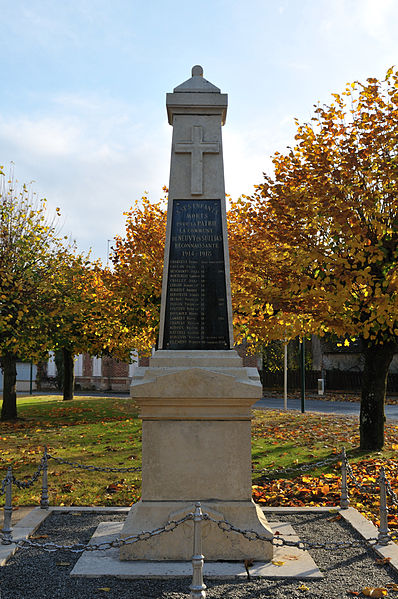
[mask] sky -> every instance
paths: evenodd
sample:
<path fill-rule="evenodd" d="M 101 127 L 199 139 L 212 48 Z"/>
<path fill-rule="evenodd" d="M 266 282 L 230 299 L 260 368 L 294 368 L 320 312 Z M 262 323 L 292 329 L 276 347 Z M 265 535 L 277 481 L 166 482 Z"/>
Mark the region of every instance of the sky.
<path fill-rule="evenodd" d="M 203 65 L 205 77 L 228 95 L 229 108 L 223 134 L 226 191 L 235 199 L 249 193 L 272 170 L 271 155 L 294 144 L 295 116 L 302 122 L 310 120 L 316 103 L 331 103 L 331 93 L 343 91 L 346 83 L 371 77 L 383 78 L 389 66 L 398 65 L 398 2 L 391 0 L 203 0 L 199 3 L 181 0 L 0 0 L 0 165 L 13 169 L 20 184 L 33 182 L 34 193 L 47 199 L 50 213 L 61 208 L 62 234 L 74 238 L 80 251 L 92 250 L 92 256 L 106 262 L 107 249 L 115 235 L 124 235 L 125 212 L 146 192 L 154 202 L 162 196 L 162 186 L 168 184 L 172 128 L 167 124 L 165 94 L 190 77 L 193 64 Z"/>

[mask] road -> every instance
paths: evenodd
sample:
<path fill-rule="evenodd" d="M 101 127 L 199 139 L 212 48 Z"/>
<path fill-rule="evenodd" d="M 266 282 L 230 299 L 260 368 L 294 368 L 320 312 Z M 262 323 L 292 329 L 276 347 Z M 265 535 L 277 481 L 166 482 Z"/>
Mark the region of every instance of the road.
<path fill-rule="evenodd" d="M 354 415 L 359 415 L 360 406 L 359 402 L 340 402 L 328 401 L 317 399 L 305 399 L 305 412 L 315 412 L 329 414 Z M 283 410 L 284 406 L 284 402 L 283 398 L 266 397 L 256 403 L 253 408 L 262 409 L 274 409 Z M 398 405 L 386 405 L 385 410 L 386 416 L 388 420 L 398 421 Z M 288 399 L 287 404 L 288 410 L 292 410 L 301 411 L 301 399 Z"/>

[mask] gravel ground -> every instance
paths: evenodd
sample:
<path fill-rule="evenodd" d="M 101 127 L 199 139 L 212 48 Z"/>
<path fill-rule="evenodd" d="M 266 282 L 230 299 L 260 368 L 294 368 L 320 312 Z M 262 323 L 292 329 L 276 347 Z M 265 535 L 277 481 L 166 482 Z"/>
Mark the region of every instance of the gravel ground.
<path fill-rule="evenodd" d="M 48 553 L 35 549 L 19 550 L 0 571 L 0 599 L 7 599 L 167 599 L 181 599 L 189 597 L 190 579 L 168 580 L 125 580 L 109 577 L 85 579 L 70 578 L 70 573 L 79 555 L 63 551 Z M 379 566 L 375 564 L 376 555 L 372 550 L 360 547 L 334 551 L 321 549 L 311 550 L 311 554 L 318 566 L 324 574 L 324 579 L 316 582 L 287 579 L 278 580 L 262 579 L 249 582 L 245 579 L 236 581 L 205 580 L 208 599 L 247 599 L 264 597 L 281 598 L 296 597 L 334 599 L 354 596 L 347 591 L 360 592 L 365 586 L 378 587 L 391 583 L 398 583 L 398 575 L 387 565 Z M 51 541 L 62 543 L 88 542 L 100 521 L 122 521 L 125 516 L 121 514 L 84 514 L 52 513 L 34 535 L 49 535 L 42 542 Z M 307 514 L 267 514 L 267 519 L 291 522 L 301 539 L 323 542 L 361 538 L 345 521 L 328 521 L 330 514 L 311 513 Z M 393 592 L 388 596 L 398 596 Z"/>

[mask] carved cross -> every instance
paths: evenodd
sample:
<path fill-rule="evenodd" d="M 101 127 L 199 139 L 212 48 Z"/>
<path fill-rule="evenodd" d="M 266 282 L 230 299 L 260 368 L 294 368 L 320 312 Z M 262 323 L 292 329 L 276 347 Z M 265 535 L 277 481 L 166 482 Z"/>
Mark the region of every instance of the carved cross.
<path fill-rule="evenodd" d="M 214 153 L 216 154 L 220 152 L 220 142 L 203 142 L 203 127 L 199 125 L 194 125 L 192 128 L 192 140 L 187 142 L 177 142 L 175 145 L 175 153 L 191 153 L 191 195 L 201 195 L 203 192 L 203 153 Z"/>

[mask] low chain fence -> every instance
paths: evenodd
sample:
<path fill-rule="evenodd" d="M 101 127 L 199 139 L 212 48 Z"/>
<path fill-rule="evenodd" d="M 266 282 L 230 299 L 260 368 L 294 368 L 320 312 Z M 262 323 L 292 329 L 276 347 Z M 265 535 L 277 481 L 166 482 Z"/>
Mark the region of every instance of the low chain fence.
<path fill-rule="evenodd" d="M 354 473 L 351 465 L 348 460 L 344 447 L 341 452 L 323 459 L 319 461 L 271 470 L 264 468 L 253 468 L 252 474 L 261 481 L 272 481 L 281 476 L 296 475 L 318 469 L 341 461 L 340 472 L 341 478 L 339 506 L 343 509 L 348 508 L 350 504 L 349 496 L 348 481 L 361 493 L 380 493 L 380 523 L 386 521 L 388 517 L 388 511 L 386 507 L 387 497 L 394 508 L 398 507 L 398 497 L 386 476 L 385 469 L 381 468 L 378 477 L 372 482 L 361 483 Z M 26 489 L 30 487 L 41 477 L 41 490 L 40 507 L 47 510 L 49 506 L 48 487 L 48 464 L 51 459 L 59 464 L 70 466 L 74 469 L 96 472 L 113 473 L 138 473 L 142 470 L 140 466 L 119 468 L 115 467 L 88 465 L 58 457 L 49 453 L 46 446 L 37 469 L 28 480 L 19 480 L 14 476 L 12 466 L 8 467 L 7 474 L 0 483 L 0 496 L 5 494 L 3 534 L 11 527 L 12 499 L 12 484 L 19 489 Z M 387 524 L 382 529 L 388 529 Z"/>
<path fill-rule="evenodd" d="M 253 468 L 252 473 L 260 476 L 261 480 L 269 481 L 273 480 L 279 476 L 289 474 L 304 473 L 318 469 L 322 467 L 339 461 L 343 459 L 343 452 L 329 457 L 319 461 L 306 464 L 302 464 L 290 467 L 271 470 L 264 468 Z"/>
<path fill-rule="evenodd" d="M 203 557 L 201 549 L 201 522 L 206 521 L 216 524 L 223 533 L 233 533 L 241 535 L 247 539 L 267 542 L 279 547 L 283 546 L 294 547 L 303 550 L 322 548 L 335 551 L 340 548 L 379 545 L 386 545 L 391 542 L 398 542 L 398 533 L 390 531 L 388 525 L 388 499 L 394 508 L 398 508 L 398 497 L 387 478 L 384 467 L 381 467 L 377 478 L 372 482 L 361 483 L 355 475 L 344 448 L 341 453 L 319 461 L 271 471 L 263 468 L 253 469 L 253 473 L 260 476 L 261 480 L 272 480 L 281 475 L 303 473 L 318 469 L 333 463 L 341 462 L 340 509 L 344 510 L 350 506 L 349 483 L 362 493 L 378 493 L 380 498 L 378 533 L 376 537 L 361 540 L 325 542 L 294 541 L 281 537 L 277 532 L 271 539 L 253 530 L 242 530 L 226 520 L 219 520 L 202 511 L 200 503 L 196 503 L 196 511 L 178 520 L 171 520 L 163 526 L 150 531 L 143 531 L 136 535 L 125 538 L 117 538 L 110 542 L 95 544 L 60 545 L 52 542 L 38 543 L 29 539 L 13 539 L 13 532 L 11 524 L 12 510 L 12 486 L 22 489 L 30 488 L 41 477 L 41 491 L 40 508 L 49 509 L 48 486 L 48 465 L 49 459 L 74 468 L 92 471 L 110 473 L 120 472 L 127 473 L 140 472 L 142 467 L 129 467 L 119 468 L 88 465 L 60 458 L 49 453 L 45 447 L 39 466 L 32 476 L 26 480 L 19 480 L 14 476 L 12 466 L 9 466 L 5 477 L 0 483 L 0 496 L 5 495 L 3 527 L 1 531 L 1 542 L 4 546 L 13 544 L 20 549 L 34 548 L 49 552 L 63 550 L 79 553 L 86 551 L 103 551 L 138 542 L 144 542 L 155 536 L 171 532 L 188 520 L 194 520 L 193 546 L 193 578 L 189 593 L 192 599 L 206 597 L 203 579 Z"/>
<path fill-rule="evenodd" d="M 18 539 L 13 540 L 12 537 L 5 541 L 4 536 L 2 542 L 8 544 L 14 544 L 17 549 L 38 549 L 46 552 L 67 551 L 74 553 L 105 551 L 139 542 L 145 542 L 159 535 L 171 532 L 189 520 L 193 521 L 192 581 L 189 587 L 190 592 L 189 599 L 206 599 L 206 586 L 204 582 L 203 573 L 205 556 L 202 551 L 202 522 L 212 522 L 225 534 L 235 533 L 250 541 L 262 541 L 278 547 L 293 547 L 304 551 L 311 549 L 340 550 L 344 548 L 365 547 L 388 544 L 390 542 L 398 540 L 398 534 L 388 533 L 374 537 L 349 541 L 317 542 L 302 540 L 293 541 L 283 537 L 278 532 L 271 538 L 251 529 L 242 529 L 224 519 L 217 519 L 207 513 L 203 513 L 200 502 L 196 502 L 194 511 L 177 520 L 170 520 L 163 526 L 149 531 L 145 531 L 123 538 L 116 538 L 112 541 L 99 543 L 59 544 L 52 542 L 39 543 L 28 538 Z"/>

